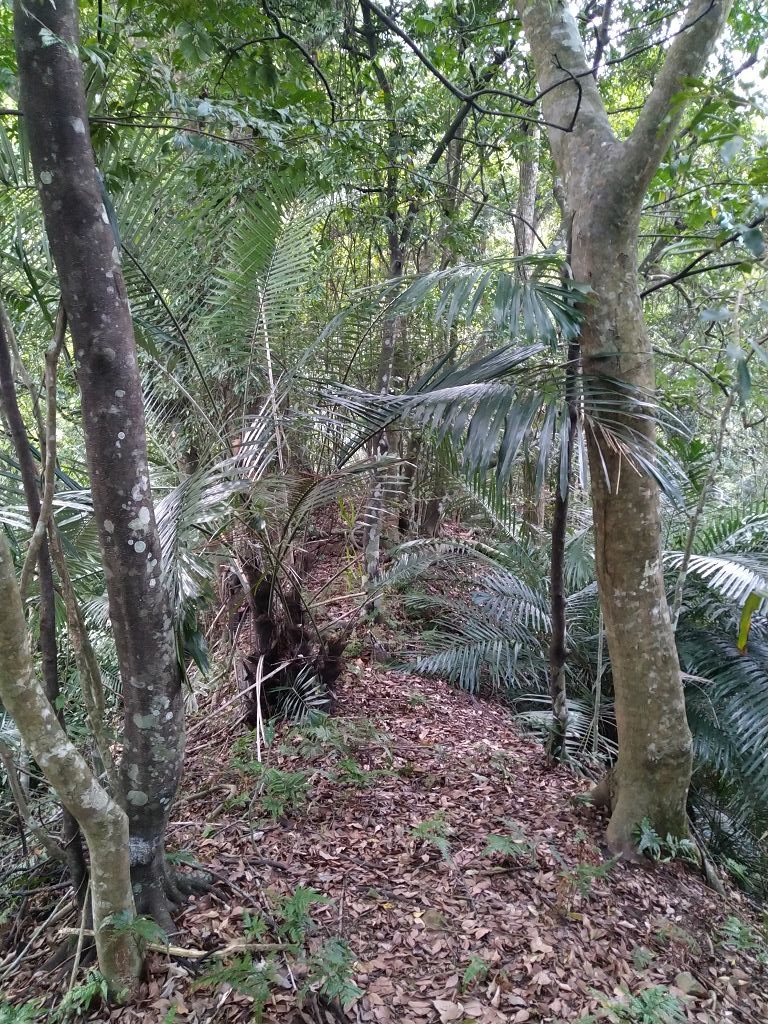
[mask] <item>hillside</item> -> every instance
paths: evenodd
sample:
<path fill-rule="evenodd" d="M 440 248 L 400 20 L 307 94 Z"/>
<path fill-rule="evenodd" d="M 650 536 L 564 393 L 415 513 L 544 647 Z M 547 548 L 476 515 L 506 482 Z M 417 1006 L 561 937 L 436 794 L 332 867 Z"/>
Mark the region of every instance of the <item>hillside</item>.
<path fill-rule="evenodd" d="M 206 706 L 192 719 L 186 781 L 169 833 L 174 848 L 189 852 L 213 873 L 214 889 L 190 902 L 179 922 L 176 953 L 154 952 L 141 999 L 130 1008 L 106 1010 L 95 1001 L 86 1020 L 127 1022 L 244 1022 L 252 1019 L 251 998 L 232 989 L 233 975 L 214 984 L 211 972 L 234 959 L 211 956 L 193 961 L 190 951 L 215 951 L 244 942 L 244 924 L 251 937 L 253 964 L 274 956 L 274 982 L 262 1019 L 265 1021 L 479 1022 L 578 1021 L 604 1004 L 627 1001 L 623 989 L 650 1006 L 661 985 L 686 1007 L 682 1018 L 701 1022 L 768 1020 L 767 970 L 748 923 L 753 919 L 746 901 L 733 890 L 723 899 L 704 886 L 697 873 L 676 863 L 655 869 L 620 863 L 606 866 L 599 842 L 604 825 L 590 808 L 572 800 L 587 787 L 564 767 L 551 770 L 540 747 L 517 732 L 503 708 L 483 703 L 434 681 L 421 681 L 357 659 L 342 680 L 335 717 L 303 732 L 280 727 L 263 761 L 280 773 L 258 775 L 254 736 L 244 738 L 232 697 L 220 691 L 215 698 L 222 710 Z M 362 992 L 343 1013 L 315 984 L 299 1008 L 296 992 L 324 941 L 339 938 L 349 945 L 349 979 Z M 5 980 L 15 1004 L 37 995 L 52 1005 L 62 994 L 37 968 L 48 954 L 56 929 L 49 929 L 35 943 L 12 981 Z M 311 924 L 299 920 L 303 906 L 284 900 L 303 886 L 329 901 L 308 906 Z M 664 1021 L 664 1016 L 612 1016 L 604 1006 L 596 1019 Z M 323 966 L 327 977 L 345 959 L 342 953 Z"/>

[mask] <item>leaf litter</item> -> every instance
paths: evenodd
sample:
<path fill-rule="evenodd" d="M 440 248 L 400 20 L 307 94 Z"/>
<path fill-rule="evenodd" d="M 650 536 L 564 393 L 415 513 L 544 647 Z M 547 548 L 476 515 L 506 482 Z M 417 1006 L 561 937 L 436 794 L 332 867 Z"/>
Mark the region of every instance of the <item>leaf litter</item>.
<path fill-rule="evenodd" d="M 256 763 L 256 738 L 245 734 L 230 705 L 231 724 L 223 734 L 213 707 L 205 708 L 212 739 L 197 729 L 169 834 L 169 847 L 188 854 L 213 874 L 214 888 L 187 904 L 171 942 L 198 957 L 150 952 L 148 978 L 131 1006 L 84 1009 L 81 1020 L 242 1024 L 255 1018 L 252 997 L 230 981 L 206 985 L 204 967 L 225 962 L 215 951 L 245 951 L 257 971 L 267 948 L 274 967 L 262 1020 L 272 1022 L 333 1021 L 494 1024 L 614 1019 L 605 1008 L 662 985 L 678 998 L 685 1020 L 768 1022 L 768 974 L 764 952 L 728 941 L 728 921 L 757 922 L 747 898 L 733 889 L 720 898 L 691 869 L 675 863 L 654 868 L 610 861 L 601 843 L 605 823 L 593 809 L 575 801 L 587 784 L 568 769 L 549 765 L 541 748 L 517 730 L 507 710 L 434 681 L 412 677 L 360 656 L 351 662 L 339 686 L 335 716 L 313 731 L 282 724 L 262 756 L 274 783 Z M 62 987 L 39 968 L 57 939 L 55 926 L 34 944 L 5 996 L 15 1004 L 37 997 L 53 1006 Z M 310 967 L 332 940 L 349 953 L 347 1000 L 326 995 Z M 305 947 L 300 958 L 274 917 L 298 891 L 316 893 L 295 936 Z M 262 921 L 265 934 L 254 937 L 253 921 Z"/>

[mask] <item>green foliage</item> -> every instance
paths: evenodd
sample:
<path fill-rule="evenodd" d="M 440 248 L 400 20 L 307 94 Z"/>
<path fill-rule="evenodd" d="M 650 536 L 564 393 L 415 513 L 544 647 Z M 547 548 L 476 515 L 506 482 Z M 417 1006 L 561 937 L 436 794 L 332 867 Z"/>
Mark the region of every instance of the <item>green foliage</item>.
<path fill-rule="evenodd" d="M 269 1001 L 273 984 L 277 979 L 275 958 L 271 955 L 256 961 L 248 952 L 235 957 L 229 963 L 208 967 L 194 982 L 195 987 L 215 987 L 226 984 L 239 993 L 246 996 L 252 1000 L 253 1019 L 258 1024 L 264 1020 L 264 1011 Z"/>
<path fill-rule="evenodd" d="M 297 673 L 288 686 L 280 688 L 278 695 L 280 700 L 279 717 L 301 724 L 315 721 L 325 716 L 329 708 L 330 696 L 327 688 L 322 682 L 311 665 L 306 665 Z"/>
<path fill-rule="evenodd" d="M 449 828 L 443 812 L 439 812 L 410 830 L 411 837 L 427 845 L 435 848 L 447 862 L 450 858 Z"/>
<path fill-rule="evenodd" d="M 487 836 L 483 856 L 499 855 L 504 860 L 519 860 L 526 859 L 532 864 L 536 862 L 537 852 L 537 847 L 535 842 L 527 838 L 521 829 L 516 829 L 512 834 L 506 835 L 491 834 Z"/>
<path fill-rule="evenodd" d="M 38 1002 L 34 1001 L 15 1006 L 0 999 L 0 1024 L 34 1024 L 45 1019 L 47 1012 Z"/>
<path fill-rule="evenodd" d="M 657 955 L 650 949 L 644 946 L 634 946 L 632 952 L 632 958 L 633 966 L 637 972 L 647 969 L 654 960 Z"/>
<path fill-rule="evenodd" d="M 267 922 L 261 915 L 253 913 L 249 911 L 245 911 L 243 915 L 243 931 L 247 938 L 252 941 L 257 941 L 262 939 L 266 933 L 268 928 Z"/>
<path fill-rule="evenodd" d="M 407 695 L 407 703 L 412 707 L 416 708 L 425 706 L 429 703 L 429 699 L 426 695 L 416 692 L 414 692 Z"/>
<path fill-rule="evenodd" d="M 303 770 L 289 771 L 267 766 L 262 762 L 246 759 L 236 758 L 233 763 L 244 772 L 256 778 L 254 797 L 264 811 L 274 819 L 283 817 L 287 814 L 299 811 L 306 805 L 310 788 L 309 774 Z"/>
<path fill-rule="evenodd" d="M 328 999 L 337 1000 L 346 1011 L 363 995 L 363 991 L 352 981 L 352 975 L 355 964 L 355 958 L 348 945 L 344 940 L 333 938 L 323 943 L 310 958 L 308 964 L 308 975 L 301 994 L 305 995 L 308 990 L 317 987 Z"/>
<path fill-rule="evenodd" d="M 487 976 L 489 970 L 488 965 L 483 958 L 474 953 L 470 957 L 469 961 L 462 974 L 461 981 L 461 985 L 462 991 L 466 992 L 478 983 L 482 983 Z"/>
<path fill-rule="evenodd" d="M 634 835 L 637 842 L 637 851 L 655 862 L 667 862 L 679 859 L 691 864 L 697 864 L 699 860 L 699 853 L 695 843 L 687 837 L 678 838 L 668 834 L 663 838 L 656 832 L 649 818 L 643 818 L 641 822 L 636 826 Z"/>
<path fill-rule="evenodd" d="M 335 718 L 327 715 L 315 715 L 311 721 L 296 728 L 293 734 L 300 738 L 297 750 L 305 758 L 313 759 L 332 753 L 342 758 L 349 758 L 364 747 L 386 747 L 386 740 L 377 730 L 373 723 L 366 719 Z"/>
<path fill-rule="evenodd" d="M 331 938 L 323 942 L 309 956 L 306 950 L 313 924 L 310 911 L 314 907 L 329 905 L 331 901 L 315 889 L 299 885 L 290 893 L 272 898 L 269 918 L 248 912 L 243 915 L 243 931 L 248 941 L 257 945 L 265 941 L 271 928 L 281 948 L 280 953 L 289 966 L 300 968 L 305 978 L 299 990 L 299 999 L 304 1000 L 310 991 L 317 991 L 349 1008 L 363 993 L 352 981 L 355 958 L 347 943 L 339 938 Z M 253 1000 L 254 1020 L 261 1021 L 273 988 L 279 982 L 277 953 L 270 951 L 261 959 L 248 952 L 232 957 L 225 963 L 210 967 L 197 980 L 196 985 L 210 987 L 226 984 Z"/>
<path fill-rule="evenodd" d="M 309 912 L 312 906 L 324 906 L 329 904 L 330 900 L 311 887 L 305 887 L 299 884 L 289 896 L 280 898 L 275 901 L 275 913 L 279 934 L 291 943 L 298 944 L 303 943 L 307 931 L 311 924 L 311 916 Z"/>
<path fill-rule="evenodd" d="M 389 770 L 368 770 L 361 768 L 357 761 L 349 757 L 339 759 L 333 769 L 328 772 L 326 776 L 333 783 L 343 785 L 349 785 L 359 788 L 367 788 L 375 785 L 378 780 L 384 776 L 390 774 Z"/>
<path fill-rule="evenodd" d="M 768 939 L 765 934 L 734 916 L 729 916 L 721 927 L 720 932 L 722 945 L 728 950 L 738 952 L 745 951 L 755 954 L 758 962 L 768 967 Z"/>
<path fill-rule="evenodd" d="M 359 658 L 362 654 L 365 648 L 365 643 L 362 637 L 352 637 L 347 643 L 344 649 L 344 657 L 347 659 Z M 352 524 L 352 528 L 354 528 L 354 524 Z M 354 589 L 350 586 L 350 590 Z"/>
<path fill-rule="evenodd" d="M 600 863 L 580 863 L 571 868 L 566 869 L 561 872 L 561 876 L 566 886 L 567 890 L 576 892 L 584 899 L 589 899 L 592 895 L 594 884 L 607 878 L 621 858 L 619 854 Z"/>
<path fill-rule="evenodd" d="M 597 1020 L 605 1020 L 620 1024 L 680 1024 L 686 1019 L 684 1010 L 679 1000 L 663 986 L 655 986 L 642 990 L 634 995 L 627 992 L 624 1000 L 607 1000 L 601 997 L 602 1011 L 600 1017 L 589 1015 L 581 1018 L 578 1024 L 597 1024 Z"/>
<path fill-rule="evenodd" d="M 708 848 L 720 859 L 745 866 L 738 876 L 756 893 L 768 887 L 768 859 L 759 838 L 768 827 L 768 764 L 762 754 L 768 741 L 768 692 L 763 684 L 768 666 L 768 619 L 759 611 L 751 611 L 747 649 L 739 649 L 743 603 L 768 583 L 768 530 L 764 505 L 752 505 L 746 510 L 716 509 L 700 527 L 677 630 L 678 651 L 686 680 L 686 706 L 694 742 L 695 764 L 690 796 L 694 820 Z M 485 687 L 510 703 L 520 722 L 546 741 L 551 721 L 547 655 L 549 635 L 546 550 L 515 538 L 491 543 L 443 539 L 402 544 L 384 582 L 403 594 L 402 601 L 427 621 L 412 656 L 412 671 L 448 679 L 473 693 Z M 566 550 L 566 577 L 575 588 L 567 596 L 569 648 L 567 671 L 569 729 L 566 744 L 572 760 L 607 763 L 616 757 L 610 657 L 603 639 L 601 703 L 596 713 L 593 695 L 601 633 L 589 529 L 578 524 Z M 648 851 L 693 860 L 696 854 L 688 843 L 662 837 L 661 847 L 646 833 Z M 668 589 L 673 593 L 681 555 L 673 550 L 666 555 Z"/>
<path fill-rule="evenodd" d="M 162 928 L 151 918 L 139 915 L 130 915 L 127 911 L 117 915 L 111 915 L 105 919 L 104 924 L 110 926 L 115 932 L 132 934 L 142 942 L 164 944 L 168 944 L 168 937 Z"/>
<path fill-rule="evenodd" d="M 51 1019 L 57 1022 L 65 1022 L 83 1017 L 92 1011 L 95 1005 L 100 1005 L 108 1001 L 108 990 L 106 981 L 97 969 L 90 969 L 83 981 L 69 990 L 53 1012 Z"/>

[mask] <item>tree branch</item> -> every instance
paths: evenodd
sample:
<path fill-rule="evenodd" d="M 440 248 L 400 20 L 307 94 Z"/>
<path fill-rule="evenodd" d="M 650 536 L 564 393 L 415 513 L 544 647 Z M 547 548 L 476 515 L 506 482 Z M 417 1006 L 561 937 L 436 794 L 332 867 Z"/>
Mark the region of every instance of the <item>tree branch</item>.
<path fill-rule="evenodd" d="M 740 265 L 744 260 L 735 260 L 702 268 L 698 265 L 707 258 L 740 238 L 743 232 L 739 230 L 724 239 L 720 242 L 704 251 L 679 272 L 659 282 L 648 287 L 640 293 L 642 299 L 660 289 L 674 284 L 688 277 L 711 270 Z M 766 221 L 768 214 L 762 214 L 750 222 L 746 227 L 753 228 L 758 226 Z"/>
<path fill-rule="evenodd" d="M 482 88 L 468 92 L 457 85 L 439 69 L 409 34 L 373 0 L 362 0 L 364 10 L 374 13 L 385 26 L 402 40 L 424 66 L 448 91 L 482 115 L 506 117 L 542 125 L 567 133 L 573 129 L 573 114 L 562 123 L 551 123 L 536 116 L 528 116 L 515 111 L 490 108 L 478 101 L 485 96 L 494 96 L 508 99 L 527 108 L 534 108 L 544 95 L 575 79 L 570 74 L 551 83 L 534 97 L 527 97 L 505 90 L 489 88 Z M 576 81 L 577 91 L 581 88 Z"/>
<path fill-rule="evenodd" d="M 287 41 L 300 52 L 321 82 L 329 100 L 331 115 L 331 124 L 336 121 L 336 101 L 329 82 L 314 56 L 310 53 L 303 43 L 284 29 L 278 17 L 269 6 L 266 0 L 262 0 L 262 7 L 267 17 L 271 20 L 280 39 Z"/>
<path fill-rule="evenodd" d="M 64 343 L 66 331 L 66 314 L 61 303 L 58 311 L 54 336 L 45 356 L 45 382 L 47 403 L 45 427 L 45 445 L 42 500 L 38 517 L 30 541 L 22 571 L 19 587 L 22 599 L 24 602 L 32 572 L 38 560 L 39 554 L 46 537 L 49 519 L 52 513 L 54 494 L 56 466 L 56 415 L 57 411 L 56 394 L 57 365 L 59 356 Z"/>
<path fill-rule="evenodd" d="M 604 103 L 591 69 L 587 64 L 583 43 L 575 19 L 565 4 L 554 4 L 547 0 L 517 0 L 517 7 L 534 60 L 545 124 L 549 126 L 550 143 L 558 166 L 566 166 L 565 153 L 575 145 L 604 161 L 618 144 L 610 125 Z M 553 130 L 553 125 L 568 125 L 570 130 L 566 132 Z"/>
<path fill-rule="evenodd" d="M 671 45 L 661 70 L 639 116 L 632 132 L 624 147 L 624 187 L 629 186 L 636 195 L 643 194 L 678 126 L 684 110 L 684 104 L 675 101 L 689 80 L 700 76 L 728 15 L 733 0 L 691 0 L 683 26 Z"/>

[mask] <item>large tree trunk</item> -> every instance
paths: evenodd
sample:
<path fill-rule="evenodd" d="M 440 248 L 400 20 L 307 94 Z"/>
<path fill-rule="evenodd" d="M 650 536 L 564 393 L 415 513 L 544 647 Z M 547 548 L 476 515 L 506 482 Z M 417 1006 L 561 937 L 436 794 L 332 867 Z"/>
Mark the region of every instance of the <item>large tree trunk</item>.
<path fill-rule="evenodd" d="M 61 801 L 80 825 L 89 849 L 92 912 L 99 967 L 114 995 L 134 989 L 139 978 L 142 962 L 137 938 L 126 925 L 134 916 L 128 849 L 128 822 L 124 812 L 97 782 L 86 763 L 61 727 L 34 671 L 20 595 L 9 550 L 3 532 L 0 531 L 0 639 L 0 698 L 13 719 L 25 743 Z"/>
<path fill-rule="evenodd" d="M 621 143 L 613 133 L 599 89 L 587 62 L 576 22 L 566 5 L 545 0 L 517 0 L 517 7 L 534 60 L 553 156 L 565 188 L 567 212 L 573 216 L 572 264 L 575 280 L 590 284 L 594 292 L 585 306 L 581 343 L 584 370 L 609 392 L 615 378 L 634 388 L 654 389 L 653 353 L 643 319 L 637 281 L 637 249 L 640 212 L 645 191 L 675 133 L 684 109 L 678 95 L 689 79 L 700 74 L 728 14 L 730 0 L 692 0 L 629 138 Z M 614 849 L 633 849 L 635 826 L 646 816 L 660 833 L 682 835 L 687 831 L 686 800 L 691 770 L 691 740 L 685 714 L 683 687 L 662 576 L 658 489 L 650 476 L 640 474 L 596 431 L 588 430 L 598 581 L 612 665 L 620 752 L 612 779 L 609 839 Z M 655 437 L 654 424 L 627 410 L 624 423 L 650 445 Z"/>
<path fill-rule="evenodd" d="M 180 777 L 183 752 L 183 704 L 169 599 L 162 581 L 161 553 L 150 488 L 142 397 L 131 318 L 116 240 L 107 215 L 90 139 L 82 68 L 78 53 L 77 7 L 73 0 L 17 0 L 14 6 L 22 111 L 50 244 L 73 337 L 92 494 L 108 590 L 110 615 L 122 678 L 125 713 L 121 775 L 130 825 L 130 855 L 135 898 L 140 912 L 151 914 L 168 928 L 163 836 Z"/>
<path fill-rule="evenodd" d="M 611 819 L 607 835 L 616 849 L 632 844 L 634 827 L 646 816 L 661 834 L 687 834 L 686 800 L 691 768 L 691 738 L 687 723 L 681 675 L 662 574 L 660 510 L 657 485 L 649 475 L 638 472 L 593 430 L 587 430 L 598 583 L 613 674 L 620 754 L 611 779 Z M 651 345 L 644 324 L 635 273 L 636 233 L 628 230 L 625 244 L 617 247 L 617 232 L 609 226 L 610 238 L 597 238 L 605 225 L 595 209 L 591 222 L 598 230 L 574 234 L 573 268 L 577 280 L 589 282 L 595 290 L 594 314 L 587 316 L 581 332 L 584 373 L 601 382 L 603 395 L 610 385 L 603 382 L 608 375 L 635 386 L 651 390 L 655 384 Z M 628 426 L 651 446 L 655 434 L 653 423 L 627 416 Z M 605 358 L 606 349 L 615 339 L 621 344 L 621 357 Z"/>

